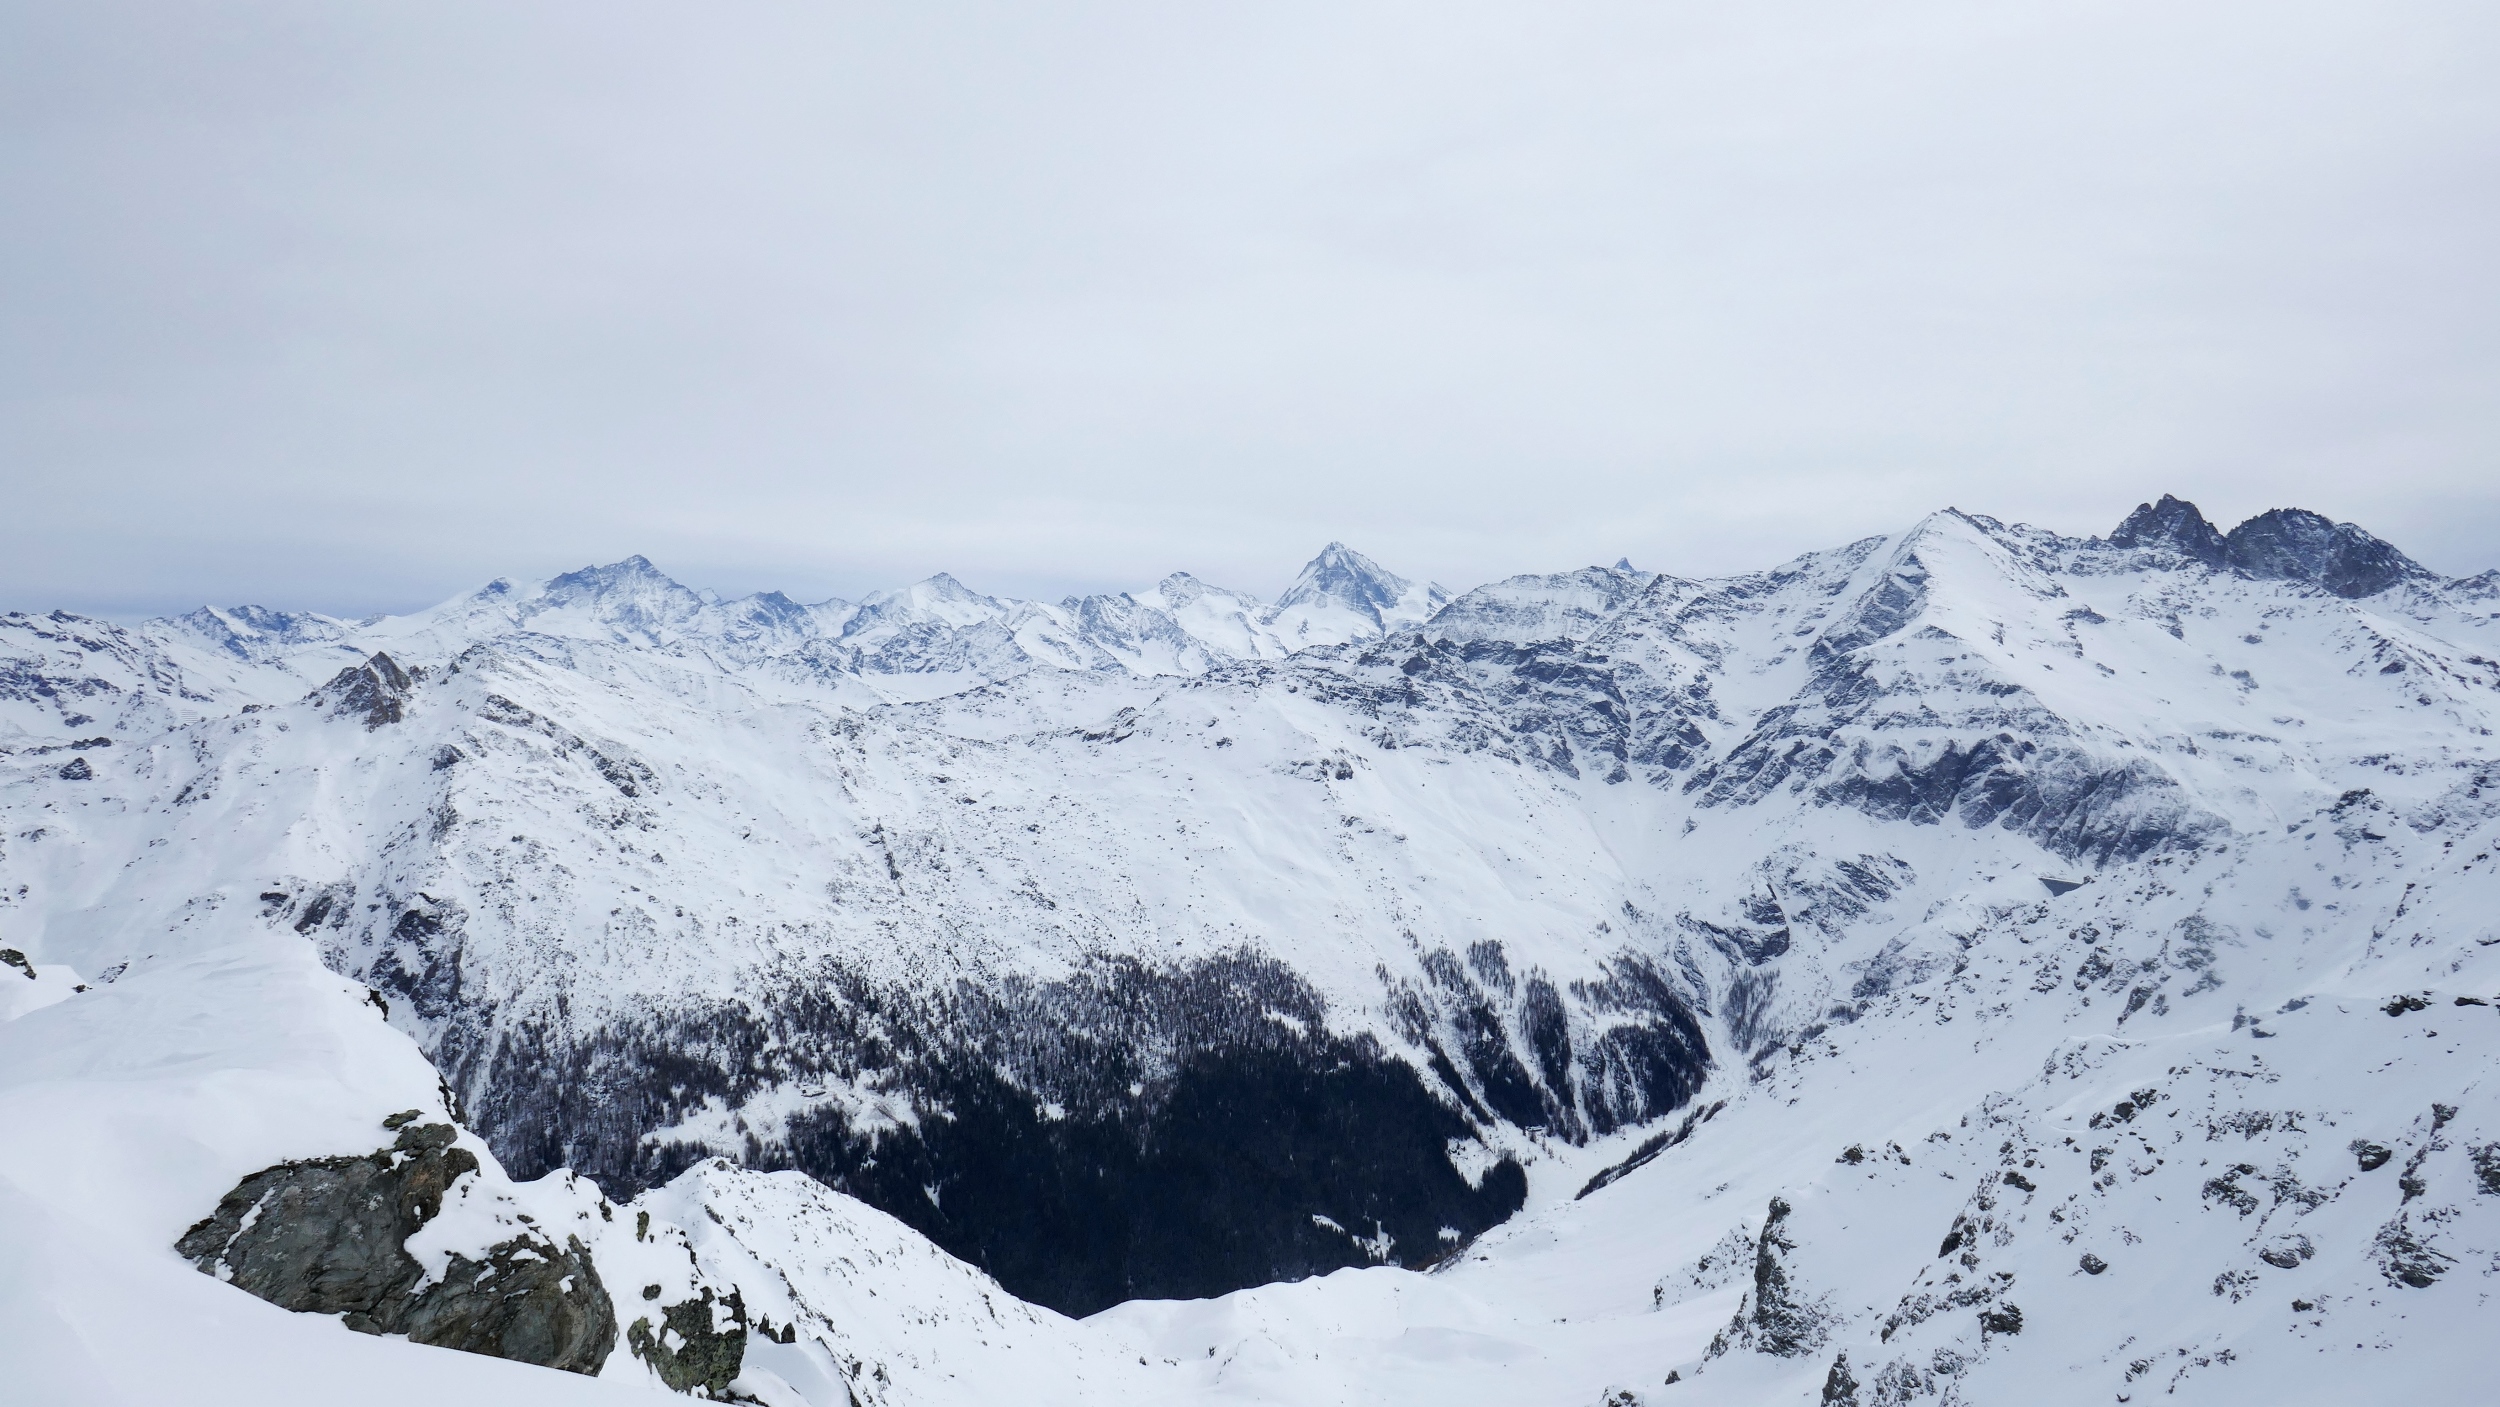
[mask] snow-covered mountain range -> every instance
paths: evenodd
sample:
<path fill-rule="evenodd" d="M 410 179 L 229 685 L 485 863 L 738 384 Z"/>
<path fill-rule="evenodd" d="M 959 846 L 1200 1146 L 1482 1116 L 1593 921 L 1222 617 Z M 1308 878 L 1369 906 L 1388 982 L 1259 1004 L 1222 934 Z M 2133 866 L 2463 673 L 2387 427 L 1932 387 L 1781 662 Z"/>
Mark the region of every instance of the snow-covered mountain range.
<path fill-rule="evenodd" d="M 410 1394 L 728 1391 L 772 1402 L 1207 1401 L 1960 1402 L 2470 1396 L 2500 1253 L 2500 1108 L 2492 1101 L 2500 816 L 2500 574 L 2443 579 L 2356 526 L 2282 509 L 2223 532 L 2168 498 L 2089 540 L 1954 512 L 1759 573 L 1704 581 L 1608 567 L 1504 580 L 1452 597 L 1331 544 L 1273 604 L 1175 574 L 1150 591 L 1038 604 L 979 595 L 947 575 L 854 603 L 703 594 L 636 558 L 366 622 L 236 607 L 127 627 L 59 614 L 0 616 L 0 1177 L 13 1351 L 65 1400 L 145 1400 L 181 1375 L 292 1400 L 386 1373 Z M 167 1327 L 161 1353 L 96 1348 L 135 1316 Z M 577 1369 L 564 1375 L 395 1343 L 392 1334 Z M 402 1220 L 339 1233 L 343 1206 L 390 1204 Z"/>

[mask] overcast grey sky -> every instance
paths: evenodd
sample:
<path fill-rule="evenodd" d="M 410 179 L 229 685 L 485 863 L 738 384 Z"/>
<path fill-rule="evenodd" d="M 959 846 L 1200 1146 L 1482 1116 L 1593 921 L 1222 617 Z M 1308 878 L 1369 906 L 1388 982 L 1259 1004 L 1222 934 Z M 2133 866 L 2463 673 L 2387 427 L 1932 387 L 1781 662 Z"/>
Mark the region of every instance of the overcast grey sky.
<path fill-rule="evenodd" d="M 1692 574 L 1755 567 L 1957 507 L 2091 533 L 2165 489 L 2198 499 L 2222 522 L 2290 503 L 2360 522 L 2452 574 L 2500 565 L 2500 16 L 2492 0 L 1602 3 L 294 4 L 3 0 L 0 49 L 0 606 L 132 614 L 219 600 L 357 612 L 418 606 L 499 574 L 538 574 L 642 551 L 693 584 L 846 596 L 942 570 L 1020 595 L 1142 584 L 1173 568 L 1269 594 L 1329 538 L 1448 585 L 1616 559 Z"/>

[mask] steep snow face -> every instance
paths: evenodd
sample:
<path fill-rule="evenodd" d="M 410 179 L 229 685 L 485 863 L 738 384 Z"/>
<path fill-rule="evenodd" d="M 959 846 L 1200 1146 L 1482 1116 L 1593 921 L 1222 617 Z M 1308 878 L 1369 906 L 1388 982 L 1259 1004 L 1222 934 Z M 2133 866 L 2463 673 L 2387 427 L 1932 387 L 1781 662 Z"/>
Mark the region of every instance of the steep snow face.
<path fill-rule="evenodd" d="M 1237 659 L 1272 658 L 1289 652 L 1264 626 L 1261 603 L 1253 596 L 1208 584 L 1184 572 L 1169 575 L 1148 592 L 1138 593 L 1135 599 L 1165 614 L 1185 633 L 1218 658 Z"/>
<path fill-rule="evenodd" d="M 1365 556 L 1333 541 L 1305 567 L 1294 583 L 1263 616 L 1263 624 L 1289 650 L 1368 639 L 1426 619 L 1447 602 L 1450 594 L 1440 587 L 1410 582 L 1385 570 Z"/>
<path fill-rule="evenodd" d="M 720 1277 L 811 1333 L 771 1390 L 933 1401 L 1044 1348 L 1111 1400 L 1595 1400 L 1609 1390 L 1731 1401 L 1999 1400 L 2020 1380 L 2049 1397 L 2284 1388 L 2361 1381 L 2400 1351 L 2438 1384 L 2492 1255 L 2483 1056 L 2455 1033 L 2490 1013 L 2496 624 L 2488 585 L 2407 575 L 2357 597 L 2318 574 L 2216 564 L 2177 503 L 2094 542 L 1954 513 L 1757 574 L 1708 582 L 1599 569 L 1481 587 L 1416 624 L 1288 655 L 1191 659 L 1153 620 L 1265 610 L 1190 581 L 1023 614 L 948 584 L 874 618 L 1008 642 L 952 672 L 883 670 L 839 635 L 752 657 L 667 632 L 511 630 L 440 657 L 365 661 L 311 693 L 249 712 L 180 691 L 203 662 L 106 627 L 46 679 L 112 678 L 141 730 L 103 747 L 0 757 L 0 921 L 36 972 L 77 972 L 93 992 L 26 999 L 35 1019 L 177 966 L 193 935 L 303 948 L 380 991 L 505 1165 L 526 1176 L 570 1166 L 692 1228 L 738 1226 Z M 1012 1332 L 973 1315 L 984 1284 L 916 1235 L 1063 1309 L 1309 1277 L 1196 1304 L 1131 1304 L 1079 1325 L 1029 1309 Z M 865 1247 L 891 1265 L 931 1257 L 890 1326 L 846 1331 L 809 1298 L 867 1294 Z M 1085 639 L 1127 639 L 1132 658 L 1041 667 L 1053 628 L 1091 613 Z M 58 709 L 31 688 L 16 698 L 57 739 Z"/>
<path fill-rule="evenodd" d="M 1433 638 L 1461 642 L 1498 641 L 1521 646 L 1550 642 L 1576 643 L 1585 640 L 1636 597 L 1665 580 L 1655 574 L 1595 567 L 1568 573 L 1519 576 L 1468 591 L 1448 603 L 1429 620 Z"/>

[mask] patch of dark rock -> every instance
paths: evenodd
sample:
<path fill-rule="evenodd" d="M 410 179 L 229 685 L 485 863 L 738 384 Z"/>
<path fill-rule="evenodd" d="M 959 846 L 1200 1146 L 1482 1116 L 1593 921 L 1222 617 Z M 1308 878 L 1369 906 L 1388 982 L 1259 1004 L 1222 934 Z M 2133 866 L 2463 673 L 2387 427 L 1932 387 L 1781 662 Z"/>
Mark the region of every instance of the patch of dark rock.
<path fill-rule="evenodd" d="M 1984 1334 L 2020 1334 L 2024 1325 L 2023 1311 L 2016 1305 L 2006 1303 L 1980 1312 L 1979 1321 Z"/>
<path fill-rule="evenodd" d="M 2108 1270 L 2108 1263 L 2102 1258 L 2092 1252 L 2084 1252 L 2079 1259 L 2079 1266 L 2087 1274 L 2097 1276 Z"/>
<path fill-rule="evenodd" d="M 2238 1179 L 2242 1176 L 2255 1174 L 2256 1170 L 2252 1165 L 2239 1164 L 2223 1176 L 2207 1180 L 2201 1190 L 2205 1200 L 2220 1202 L 2233 1208 L 2240 1216 L 2245 1217 L 2259 1211 L 2260 1203 L 2254 1193 L 2238 1185 Z"/>
<path fill-rule="evenodd" d="M 2194 504 L 2165 493 L 2156 503 L 2141 504 L 2109 535 L 2110 544 L 2122 548 L 2164 548 L 2212 567 L 2226 563 L 2226 540 Z"/>
<path fill-rule="evenodd" d="M 2257 515 L 2235 527 L 2225 538 L 2225 558 L 2229 565 L 2254 578 L 2305 581 L 2349 600 L 2379 593 L 2410 577 L 2428 574 L 2391 545 L 2352 524 L 2338 524 L 2314 512 L 2298 509 L 2278 509 Z"/>
<path fill-rule="evenodd" d="M 360 719 L 369 730 L 403 721 L 413 679 L 385 653 L 377 652 L 361 665 L 345 668 L 317 691 L 315 697 L 324 701 L 334 717 Z"/>
<path fill-rule="evenodd" d="M 341 1314 L 347 1327 L 376 1334 L 404 1334 L 413 1341 L 593 1375 L 614 1345 L 615 1316 L 585 1247 L 574 1237 L 562 1248 L 533 1233 L 493 1246 L 482 1262 L 454 1253 L 441 1280 L 427 1284 L 423 1267 L 403 1248 L 406 1240 L 435 1216 L 450 1185 L 479 1167 L 474 1155 L 453 1146 L 456 1131 L 448 1124 L 414 1124 L 412 1112 L 398 1117 L 394 1145 L 368 1155 L 289 1162 L 249 1175 L 175 1245 L 200 1270 L 292 1311 Z"/>
<path fill-rule="evenodd" d="M 2426 997 L 2412 994 L 2403 994 L 2391 998 L 2381 1009 L 2391 1017 L 2426 1010 L 2430 1003 Z"/>
<path fill-rule="evenodd" d="M 1857 1407 L 1859 1383 L 1850 1370 L 1847 1353 L 1843 1351 L 1837 1355 L 1828 1372 L 1821 1396 L 1822 1407 Z"/>
<path fill-rule="evenodd" d="M 344 921 L 347 913 L 348 895 L 326 890 L 316 894 L 306 902 L 293 927 L 300 934 L 308 934 L 333 919 Z"/>
<path fill-rule="evenodd" d="M 85 757 L 73 758 L 73 759 L 59 768 L 56 774 L 60 779 L 76 781 L 91 780 L 95 774 Z"/>
<path fill-rule="evenodd" d="M 1793 1210 L 1783 1198 L 1770 1198 L 1763 1228 L 1758 1239 L 1752 1288 L 1731 1324 L 1713 1342 L 1711 1354 L 1724 1353 L 1732 1340 L 1777 1357 L 1797 1357 L 1820 1346 L 1827 1336 L 1827 1317 L 1818 1307 L 1800 1299 L 1786 1258 L 1797 1248 L 1784 1227 Z"/>
<path fill-rule="evenodd" d="M 2027 1192 L 2037 1191 L 2037 1185 L 2018 1171 L 2010 1169 L 2004 1172 L 2002 1179 L 2005 1184 Z"/>
<path fill-rule="evenodd" d="M 677 1392 L 692 1394 L 699 1387 L 705 1397 L 718 1401 L 729 1397 L 729 1385 L 740 1372 L 749 1325 L 741 1294 L 734 1290 L 716 1304 L 712 1288 L 704 1287 L 699 1298 L 661 1307 L 662 1325 L 656 1331 L 648 1317 L 638 1317 L 625 1331 L 630 1352 L 650 1363 L 665 1384 Z M 645 1290 L 645 1299 L 656 1298 L 657 1286 Z M 725 1315 L 728 1324 L 718 1325 Z"/>
<path fill-rule="evenodd" d="M 2411 1288 L 2426 1288 L 2433 1285 L 2456 1260 L 2427 1243 L 2411 1227 L 2408 1213 L 2384 1225 L 2374 1238 L 2372 1246 L 2373 1257 L 2389 1284 Z"/>
<path fill-rule="evenodd" d="M 2489 1195 L 2500 1196 L 2500 1142 L 2471 1146 L 2468 1151 L 2470 1164 L 2473 1169 L 2481 1192 Z"/>
<path fill-rule="evenodd" d="M 0 965 L 16 968 L 29 980 L 35 979 L 37 975 L 30 961 L 23 952 L 14 948 L 0 948 Z"/>
<path fill-rule="evenodd" d="M 2364 1172 L 2374 1171 L 2392 1160 L 2394 1151 L 2385 1145 L 2367 1140 L 2355 1140 L 2350 1146 L 2350 1151 L 2355 1154 L 2360 1170 Z"/>

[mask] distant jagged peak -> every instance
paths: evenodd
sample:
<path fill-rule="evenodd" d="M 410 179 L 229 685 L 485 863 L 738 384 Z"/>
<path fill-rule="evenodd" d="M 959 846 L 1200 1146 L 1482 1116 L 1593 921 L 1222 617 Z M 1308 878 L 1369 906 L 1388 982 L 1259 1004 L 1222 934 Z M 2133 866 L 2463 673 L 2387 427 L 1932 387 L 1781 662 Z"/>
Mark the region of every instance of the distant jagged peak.
<path fill-rule="evenodd" d="M 931 572 L 907 587 L 887 587 L 881 592 L 870 592 L 860 605 L 891 600 L 991 600 L 988 596 L 959 581 L 954 572 Z"/>
<path fill-rule="evenodd" d="M 312 612 L 291 612 L 252 605 L 220 607 L 204 606 L 180 616 L 146 622 L 142 629 L 153 627 L 182 632 L 214 649 L 243 660 L 259 661 L 298 647 L 341 640 L 349 628 L 348 622 Z"/>
<path fill-rule="evenodd" d="M 957 628 L 996 621 L 1012 613 L 1020 603 L 991 597 L 974 590 L 943 570 L 910 585 L 878 591 L 865 596 L 843 626 L 844 638 L 851 639 L 891 629 L 936 625 Z"/>
<path fill-rule="evenodd" d="M 1460 641 L 1501 640 L 1520 645 L 1549 641 L 1575 641 L 1587 638 L 1627 604 L 1640 598 L 1660 578 L 1626 568 L 1587 567 L 1576 571 L 1515 576 L 1463 592 L 1433 614 L 1424 629 L 1429 638 Z"/>
<path fill-rule="evenodd" d="M 2227 564 L 2255 578 L 2303 581 L 2350 600 L 2375 595 L 2410 579 L 2431 579 L 2435 576 L 2388 543 L 2351 523 L 2337 523 L 2313 511 L 2294 508 L 2268 510 L 2241 523 L 2224 539 Z"/>
<path fill-rule="evenodd" d="M 1157 600 L 1166 610 L 1176 610 L 1209 597 L 1217 598 L 1228 604 L 1245 608 L 1254 608 L 1262 604 L 1254 594 L 1211 584 L 1186 571 L 1175 571 L 1163 578 L 1156 586 L 1139 598 Z"/>
<path fill-rule="evenodd" d="M 2277 508 L 2252 516 L 2224 535 L 2191 503 L 2165 493 L 2157 502 L 2139 505 L 2106 539 L 2113 547 L 2166 549 L 2214 568 L 2229 568 L 2258 579 L 2300 581 L 2352 600 L 2380 593 L 2408 579 L 2432 579 L 2434 575 L 2383 540 L 2352 523 L 2337 523 L 2324 515 L 2302 508 Z"/>
<path fill-rule="evenodd" d="M 2140 504 L 2107 538 L 2111 545 L 2124 548 L 2170 548 L 2192 559 L 2217 566 L 2226 562 L 2225 538 L 2192 503 L 2164 493 L 2157 502 Z"/>
<path fill-rule="evenodd" d="M 636 554 L 616 562 L 585 567 L 551 578 L 541 591 L 545 600 L 565 604 L 615 598 L 620 596 L 681 595 L 690 600 L 701 600 L 701 595 L 660 571 L 647 557 Z"/>
<path fill-rule="evenodd" d="M 1295 582 L 1275 601 L 1278 608 L 1327 603 L 1373 614 L 1395 607 L 1414 585 L 1340 542 L 1332 541 L 1305 565 Z"/>

